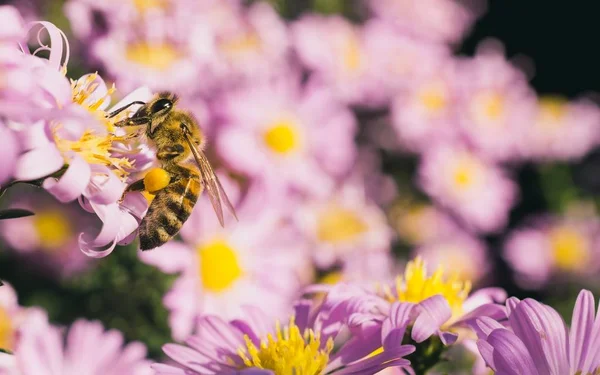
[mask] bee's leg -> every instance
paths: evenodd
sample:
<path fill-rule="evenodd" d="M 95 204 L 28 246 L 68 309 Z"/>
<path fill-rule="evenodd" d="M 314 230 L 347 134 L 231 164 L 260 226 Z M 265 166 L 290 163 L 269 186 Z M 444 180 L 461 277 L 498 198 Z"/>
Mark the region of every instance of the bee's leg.
<path fill-rule="evenodd" d="M 128 192 L 137 191 L 143 191 L 145 188 L 144 183 L 144 179 L 140 179 L 128 185 L 119 200 L 119 203 L 122 203 L 125 197 L 125 196 Z"/>
<path fill-rule="evenodd" d="M 147 103 L 140 101 L 135 101 L 128 104 L 113 111 L 106 116 L 107 118 L 111 118 L 117 115 L 126 109 L 133 105 L 144 105 Z"/>
<path fill-rule="evenodd" d="M 184 152 L 184 147 L 180 144 L 176 144 L 172 146 L 167 146 L 163 147 L 159 150 L 158 151 L 156 155 L 157 159 L 161 160 L 165 160 L 172 159 L 176 157 Z"/>
<path fill-rule="evenodd" d="M 124 119 L 115 123 L 114 126 L 119 127 L 130 126 L 134 126 L 145 125 L 149 123 L 151 118 L 147 117 L 133 117 L 135 118 L 130 118 Z"/>

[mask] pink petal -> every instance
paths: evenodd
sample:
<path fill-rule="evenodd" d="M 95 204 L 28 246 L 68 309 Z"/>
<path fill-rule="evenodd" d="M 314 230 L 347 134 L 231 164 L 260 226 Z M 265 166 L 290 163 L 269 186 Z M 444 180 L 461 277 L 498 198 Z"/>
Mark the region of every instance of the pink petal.
<path fill-rule="evenodd" d="M 573 312 L 569 337 L 569 361 L 571 368 L 571 373 L 575 373 L 579 370 L 583 370 L 582 373 L 585 374 L 593 372 L 594 368 L 584 368 L 589 349 L 591 349 L 595 311 L 595 303 L 593 295 L 590 291 L 582 290 L 579 294 Z"/>
<path fill-rule="evenodd" d="M 78 198 L 85 190 L 89 183 L 91 175 L 91 170 L 87 162 L 77 155 L 74 155 L 69 164 L 67 171 L 57 180 L 53 178 L 49 178 L 44 181 L 42 186 L 58 200 L 64 203 L 72 201 Z"/>
<path fill-rule="evenodd" d="M 14 174 L 16 180 L 30 181 L 45 177 L 59 170 L 64 164 L 64 159 L 54 145 L 48 144 L 47 146 L 29 151 L 21 156 L 17 161 Z"/>
<path fill-rule="evenodd" d="M 492 332 L 488 339 L 488 343 L 494 348 L 493 355 L 493 362 L 496 367 L 495 370 L 499 373 L 509 375 L 534 375 L 538 374 L 532 358 L 523 342 L 513 333 L 504 329 L 500 329 Z"/>
<path fill-rule="evenodd" d="M 122 195 L 125 189 L 125 185 L 119 179 L 110 169 L 104 166 L 96 165 L 92 165 L 92 176 L 89 184 L 83 195 L 92 202 L 100 204 L 106 204 L 115 203 Z"/>
<path fill-rule="evenodd" d="M 418 343 L 422 342 L 438 331 L 443 324 L 450 319 L 452 314 L 451 309 L 446 299 L 442 295 L 437 295 L 424 300 L 419 305 L 421 311 L 420 311 L 412 329 L 411 337 Z"/>

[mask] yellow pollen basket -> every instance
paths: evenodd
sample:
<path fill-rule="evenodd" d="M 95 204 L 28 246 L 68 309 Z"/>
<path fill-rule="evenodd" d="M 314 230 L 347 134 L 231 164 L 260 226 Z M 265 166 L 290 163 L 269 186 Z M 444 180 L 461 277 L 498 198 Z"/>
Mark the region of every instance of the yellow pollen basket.
<path fill-rule="evenodd" d="M 448 103 L 448 98 L 444 86 L 441 84 L 431 84 L 421 89 L 418 95 L 418 99 L 422 104 L 425 108 L 425 109 L 434 114 L 438 114 L 447 107 Z"/>
<path fill-rule="evenodd" d="M 222 240 L 215 240 L 198 248 L 199 263 L 200 275 L 203 288 L 208 291 L 216 293 L 223 292 L 230 288 L 243 274 L 243 272 L 239 264 L 237 255 L 234 250 L 230 247 L 228 243 Z"/>
<path fill-rule="evenodd" d="M 72 82 L 72 101 L 84 108 L 94 116 L 105 126 L 106 130 L 103 134 L 99 134 L 93 130 L 87 129 L 78 140 L 70 140 L 64 139 L 59 136 L 61 127 L 60 123 L 55 125 L 53 129 L 53 134 L 56 146 L 64 157 L 71 152 L 75 152 L 87 162 L 91 164 L 98 164 L 110 167 L 119 178 L 124 179 L 133 165 L 131 161 L 124 157 L 116 157 L 112 155 L 113 149 L 113 142 L 123 141 L 124 139 L 113 134 L 115 128 L 114 123 L 119 117 L 110 119 L 106 117 L 106 112 L 99 108 L 107 97 L 116 91 L 114 87 L 110 88 L 105 96 L 98 99 L 90 103 L 87 101 L 98 85 L 93 82 L 97 79 L 97 74 L 92 74 L 82 80 Z"/>
<path fill-rule="evenodd" d="M 391 302 L 397 301 L 418 303 L 430 297 L 437 295 L 442 295 L 448 302 L 452 310 L 452 315 L 454 319 L 462 314 L 464 301 L 466 300 L 471 289 L 471 281 L 460 281 L 455 273 L 450 277 L 444 277 L 444 269 L 440 266 L 433 274 L 429 275 L 425 263 L 419 256 L 412 261 L 408 262 L 403 276 L 398 276 L 396 280 L 395 291 L 395 296 L 390 289 L 384 290 L 384 297 Z"/>
<path fill-rule="evenodd" d="M 582 233 L 573 228 L 565 226 L 553 229 L 549 235 L 554 260 L 557 266 L 564 270 L 573 271 L 584 270 L 590 259 L 590 251 L 588 242 Z"/>
<path fill-rule="evenodd" d="M 292 121 L 285 120 L 277 122 L 270 126 L 264 134 L 264 142 L 271 150 L 279 154 L 289 154 L 297 148 L 298 144 L 298 135 L 296 127 Z"/>
<path fill-rule="evenodd" d="M 355 211 L 341 207 L 333 206 L 325 210 L 318 219 L 317 228 L 317 238 L 321 241 L 336 244 L 350 241 L 367 231 L 368 227 L 366 223 L 362 219 Z"/>
<path fill-rule="evenodd" d="M 40 243 L 41 248 L 53 251 L 61 251 L 63 246 L 72 238 L 73 231 L 70 223 L 65 214 L 57 210 L 38 213 L 32 217 L 34 227 L 37 233 Z"/>
<path fill-rule="evenodd" d="M 322 349 L 320 335 L 315 333 L 311 328 L 301 332 L 292 317 L 288 326 L 282 329 L 277 321 L 275 337 L 269 333 L 266 338 L 261 340 L 259 347 L 254 344 L 247 335 L 245 338 L 246 348 L 241 349 L 237 352 L 246 367 L 252 367 L 271 370 L 277 375 L 322 375 L 329 361 L 329 356 L 333 348 L 333 339 L 329 339 Z"/>
<path fill-rule="evenodd" d="M 161 71 L 164 71 L 171 67 L 175 62 L 181 58 L 181 54 L 173 47 L 169 44 L 165 43 L 159 44 L 151 44 L 143 42 L 128 45 L 125 56 L 128 60 L 144 67 Z"/>
<path fill-rule="evenodd" d="M 4 349 L 10 351 L 14 350 L 14 328 L 11 320 L 8 314 L 4 308 L 0 307 L 0 349 Z"/>
<path fill-rule="evenodd" d="M 162 168 L 155 168 L 146 173 L 144 180 L 144 184 L 145 190 L 149 193 L 153 195 L 157 193 L 164 188 L 169 185 L 171 178 L 170 174 Z"/>

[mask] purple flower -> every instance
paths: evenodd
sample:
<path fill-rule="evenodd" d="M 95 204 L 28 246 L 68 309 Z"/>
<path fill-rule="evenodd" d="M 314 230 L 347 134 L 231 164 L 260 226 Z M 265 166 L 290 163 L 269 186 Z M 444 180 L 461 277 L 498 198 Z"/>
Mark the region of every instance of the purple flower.
<path fill-rule="evenodd" d="M 430 204 L 406 202 L 401 201 L 391 208 L 392 224 L 398 233 L 399 237 L 404 241 L 411 245 L 419 246 L 428 244 L 450 236 L 459 231 L 457 224 L 453 218 L 438 207 Z"/>
<path fill-rule="evenodd" d="M 269 186 L 275 188 L 288 189 L 322 195 L 330 192 L 333 187 L 332 177 L 340 177 L 348 172 L 356 156 L 356 147 L 354 143 L 354 136 L 357 130 L 355 120 L 351 112 L 332 97 L 327 89 L 323 87 L 302 88 L 295 77 L 258 86 L 254 86 L 226 95 L 217 106 L 217 110 L 223 119 L 224 125 L 217 135 L 216 147 L 217 151 L 224 161 L 235 170 L 264 181 Z"/>
<path fill-rule="evenodd" d="M 258 374 L 271 375 L 296 373 L 309 375 L 330 374 L 373 374 L 387 367 L 394 366 L 408 366 L 410 362 L 402 357 L 411 353 L 415 347 L 400 344 L 406 327 L 393 318 L 386 319 L 379 327 L 371 326 L 367 329 L 359 330 L 350 328 L 350 337 L 342 342 L 334 350 L 334 342 L 345 336 L 343 329 L 349 327 L 342 322 L 348 317 L 341 316 L 339 311 L 332 311 L 323 306 L 314 308 L 309 301 L 299 301 L 295 307 L 295 313 L 286 323 L 274 322 L 266 317 L 259 308 L 245 307 L 244 319 L 227 322 L 218 317 L 210 315 L 201 319 L 198 334 L 186 340 L 186 345 L 168 344 L 164 346 L 165 353 L 177 362 L 177 366 L 158 364 L 152 366 L 158 374 Z M 383 346 L 383 350 L 373 353 L 377 349 Z"/>
<path fill-rule="evenodd" d="M 122 334 L 115 330 L 105 331 L 100 323 L 83 320 L 78 320 L 69 327 L 67 336 L 63 338 L 62 330 L 49 324 L 41 325 L 34 329 L 27 330 L 21 337 L 14 353 L 16 364 L 16 370 L 15 375 L 65 375 L 88 374 L 127 375 L 148 375 L 152 373 L 149 361 L 145 359 L 146 349 L 144 345 L 138 342 L 134 342 L 124 345 L 124 339 Z"/>
<path fill-rule="evenodd" d="M 519 300 L 515 298 L 508 299 L 506 304 L 507 316 L 505 326 L 490 318 L 479 318 L 474 327 L 479 337 L 478 348 L 486 362 L 496 373 L 509 375 L 528 374 L 534 375 L 551 374 L 569 375 L 584 374 L 596 374 L 600 369 L 600 328 L 594 305 L 594 298 L 591 292 L 583 289 L 579 294 L 573 312 L 570 329 L 568 329 L 560 315 L 553 309 L 532 299 Z"/>
<path fill-rule="evenodd" d="M 419 182 L 423 190 L 442 205 L 452 210 L 466 225 L 481 233 L 497 232 L 507 224 L 509 211 L 517 199 L 517 184 L 507 177 L 505 172 L 497 166 L 490 163 L 463 147 L 446 145 L 439 145 L 430 149 L 424 156 L 419 169 Z"/>
<path fill-rule="evenodd" d="M 228 219 L 225 228 L 221 227 L 206 196 L 201 196 L 191 216 L 180 231 L 183 242 L 172 241 L 154 250 L 140 254 L 141 260 L 155 266 L 168 273 L 180 274 L 172 288 L 164 298 L 164 304 L 170 312 L 169 320 L 173 337 L 177 340 L 183 340 L 194 331 L 197 318 L 205 314 L 217 314 L 227 319 L 243 317 L 241 305 L 260 303 L 271 318 L 278 318 L 288 314 L 291 303 L 304 278 L 301 273 L 309 269 L 305 241 L 298 236 L 277 207 L 266 207 L 260 187 L 253 186 L 236 208 L 239 223 Z M 239 187 L 231 180 L 222 175 L 221 180 L 232 202 L 238 202 L 240 195 Z"/>

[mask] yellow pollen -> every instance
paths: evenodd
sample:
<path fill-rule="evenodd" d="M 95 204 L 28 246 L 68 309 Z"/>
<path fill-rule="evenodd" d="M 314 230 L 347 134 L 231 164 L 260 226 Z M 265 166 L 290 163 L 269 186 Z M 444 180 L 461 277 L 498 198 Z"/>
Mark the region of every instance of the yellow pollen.
<path fill-rule="evenodd" d="M 128 175 L 128 171 L 133 167 L 132 162 L 128 159 L 124 157 L 116 157 L 112 155 L 113 149 L 113 142 L 123 141 L 124 138 L 113 135 L 115 128 L 113 124 L 121 118 L 121 115 L 110 119 L 106 117 L 106 112 L 99 108 L 108 96 L 114 93 L 115 88 L 111 87 L 105 96 L 96 100 L 91 103 L 87 102 L 91 95 L 98 86 L 94 82 L 97 78 L 97 74 L 92 74 L 82 80 L 72 82 L 72 98 L 73 102 L 83 107 L 105 126 L 106 132 L 100 134 L 90 129 L 85 130 L 80 139 L 74 141 L 61 138 L 59 134 L 62 126 L 59 122 L 53 128 L 53 135 L 57 147 L 62 154 L 66 156 L 71 152 L 75 152 L 87 162 L 91 164 L 97 164 L 110 167 L 119 178 L 123 179 Z"/>
<path fill-rule="evenodd" d="M 538 102 L 538 122 L 542 127 L 551 129 L 553 128 L 560 127 L 568 109 L 568 101 L 564 98 L 553 96 L 548 96 L 544 97 L 541 97 Z"/>
<path fill-rule="evenodd" d="M 139 42 L 128 46 L 126 53 L 126 58 L 131 61 L 139 65 L 156 70 L 163 71 L 171 67 L 173 63 L 181 58 L 181 54 L 171 45 L 167 43 L 157 44 L 151 44 L 143 42 Z"/>
<path fill-rule="evenodd" d="M 590 254 L 588 242 L 582 233 L 573 228 L 565 226 L 555 228 L 551 231 L 549 237 L 555 262 L 558 267 L 565 270 L 575 271 L 584 269 L 590 260 Z"/>
<path fill-rule="evenodd" d="M 452 172 L 452 179 L 454 184 L 459 190 L 463 191 L 468 189 L 472 187 L 476 182 L 479 177 L 480 172 L 482 168 L 481 163 L 477 160 L 470 156 L 464 154 L 457 162 Z"/>
<path fill-rule="evenodd" d="M 262 339 L 258 347 L 252 342 L 248 336 L 245 337 L 246 347 L 239 350 L 238 354 L 243 361 L 245 367 L 252 367 L 271 370 L 276 375 L 322 375 L 329 360 L 329 356 L 333 348 L 333 341 L 330 337 L 322 349 L 320 335 L 309 328 L 301 333 L 292 316 L 288 326 L 283 328 L 277 321 L 275 336 L 268 334 L 266 338 Z"/>
<path fill-rule="evenodd" d="M 256 52 L 260 50 L 261 46 L 261 42 L 257 35 L 253 33 L 247 33 L 240 36 L 223 41 L 220 45 L 221 50 L 226 53 L 232 56 L 237 56 L 245 54 L 251 52 Z"/>
<path fill-rule="evenodd" d="M 419 91 L 418 97 L 420 101 L 426 109 L 433 113 L 438 113 L 442 111 L 447 106 L 448 102 L 447 96 L 445 90 L 443 86 L 439 84 L 434 84 L 428 86 Z"/>
<path fill-rule="evenodd" d="M 267 146 L 273 151 L 280 154 L 288 154 L 292 151 L 297 148 L 298 142 L 298 136 L 295 124 L 293 122 L 284 120 L 275 123 L 271 126 L 268 129 L 264 134 L 264 140 Z"/>
<path fill-rule="evenodd" d="M 67 243 L 71 237 L 73 232 L 71 225 L 65 214 L 56 210 L 37 213 L 32 217 L 34 226 L 42 248 L 52 251 L 58 251 L 62 250 L 61 247 Z"/>
<path fill-rule="evenodd" d="M 14 329 L 13 324 L 8 313 L 4 308 L 0 307 L 0 349 L 4 349 L 10 351 L 14 350 Z"/>
<path fill-rule="evenodd" d="M 168 172 L 161 168 L 155 168 L 146 173 L 144 180 L 144 184 L 145 190 L 151 194 L 155 194 L 159 191 L 166 187 L 170 182 L 171 177 Z"/>
<path fill-rule="evenodd" d="M 362 57 L 359 43 L 356 38 L 353 36 L 348 39 L 344 45 L 343 54 L 343 63 L 345 68 L 350 72 L 355 72 L 361 67 L 362 63 Z"/>
<path fill-rule="evenodd" d="M 481 113 L 482 117 L 489 120 L 499 120 L 504 113 L 505 105 L 505 100 L 503 96 L 497 93 L 490 93 L 488 92 L 477 95 L 474 99 L 474 105 L 478 113 Z"/>
<path fill-rule="evenodd" d="M 230 247 L 228 243 L 222 240 L 217 240 L 198 247 L 200 276 L 204 289 L 216 293 L 223 292 L 229 288 L 241 277 L 243 273 L 238 261 L 235 251 Z"/>
<path fill-rule="evenodd" d="M 351 241 L 367 231 L 368 227 L 366 223 L 362 219 L 357 212 L 338 206 L 331 206 L 322 213 L 318 219 L 317 230 L 317 238 L 321 241 L 336 244 Z"/>
<path fill-rule="evenodd" d="M 471 281 L 460 281 L 458 275 L 454 274 L 450 277 L 444 277 L 444 270 L 441 265 L 433 274 L 429 275 L 425 263 L 419 256 L 412 261 L 408 262 L 403 276 L 398 276 L 396 280 L 395 291 L 395 296 L 390 289 L 384 291 L 384 295 L 390 302 L 397 301 L 417 303 L 435 295 L 442 295 L 448 302 L 452 310 L 452 316 L 457 317 L 462 313 L 463 305 L 471 289 Z"/>

